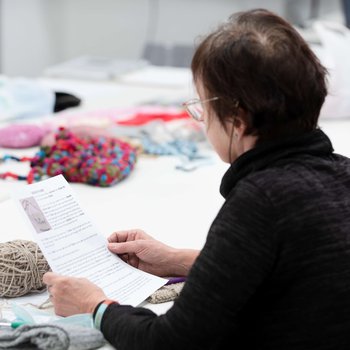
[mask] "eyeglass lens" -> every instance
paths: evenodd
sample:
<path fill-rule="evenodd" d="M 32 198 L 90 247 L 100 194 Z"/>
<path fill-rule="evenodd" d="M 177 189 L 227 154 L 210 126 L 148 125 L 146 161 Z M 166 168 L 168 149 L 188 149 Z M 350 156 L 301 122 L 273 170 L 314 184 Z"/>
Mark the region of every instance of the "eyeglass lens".
<path fill-rule="evenodd" d="M 188 106 L 191 114 L 196 120 L 201 120 L 202 118 L 203 112 L 203 108 L 201 104 L 199 103 L 197 104 L 193 104 Z"/>

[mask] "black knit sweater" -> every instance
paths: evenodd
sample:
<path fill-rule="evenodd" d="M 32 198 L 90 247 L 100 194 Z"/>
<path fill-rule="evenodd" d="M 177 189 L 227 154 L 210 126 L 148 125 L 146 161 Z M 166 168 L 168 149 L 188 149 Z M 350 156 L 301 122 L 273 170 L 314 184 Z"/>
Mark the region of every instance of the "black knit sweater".
<path fill-rule="evenodd" d="M 242 155 L 230 167 L 223 178 L 220 190 L 226 201 L 211 226 L 205 245 L 190 272 L 186 283 L 179 297 L 165 314 L 158 316 L 146 308 L 135 308 L 125 305 L 112 305 L 108 307 L 102 321 L 102 330 L 105 336 L 118 350 L 147 349 L 262 349 L 277 350 L 300 349 L 305 350 L 350 349 L 350 159 L 334 153 L 330 140 L 321 130 L 316 130 L 297 139 L 260 145 Z"/>

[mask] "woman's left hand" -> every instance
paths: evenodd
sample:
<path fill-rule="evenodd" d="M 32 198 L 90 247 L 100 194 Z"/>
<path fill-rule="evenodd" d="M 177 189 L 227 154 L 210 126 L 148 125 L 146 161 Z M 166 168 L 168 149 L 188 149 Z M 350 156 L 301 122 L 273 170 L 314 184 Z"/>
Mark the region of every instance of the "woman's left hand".
<path fill-rule="evenodd" d="M 63 276 L 52 272 L 46 272 L 43 277 L 43 282 L 47 285 L 50 296 L 50 300 L 54 306 L 55 314 L 62 316 L 68 316 L 83 313 L 92 313 L 99 302 L 103 301 L 107 298 L 102 289 L 97 286 L 85 278 L 79 278 Z"/>

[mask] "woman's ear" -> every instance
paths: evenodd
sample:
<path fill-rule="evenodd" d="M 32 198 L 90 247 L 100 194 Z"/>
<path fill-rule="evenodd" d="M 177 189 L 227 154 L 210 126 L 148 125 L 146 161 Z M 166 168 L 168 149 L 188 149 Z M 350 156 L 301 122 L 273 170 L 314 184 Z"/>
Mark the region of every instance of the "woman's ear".
<path fill-rule="evenodd" d="M 249 121 L 250 119 L 249 112 L 244 109 L 240 107 L 238 107 L 236 112 L 235 115 L 232 116 L 234 128 L 238 130 L 241 135 L 244 135 L 249 127 Z"/>

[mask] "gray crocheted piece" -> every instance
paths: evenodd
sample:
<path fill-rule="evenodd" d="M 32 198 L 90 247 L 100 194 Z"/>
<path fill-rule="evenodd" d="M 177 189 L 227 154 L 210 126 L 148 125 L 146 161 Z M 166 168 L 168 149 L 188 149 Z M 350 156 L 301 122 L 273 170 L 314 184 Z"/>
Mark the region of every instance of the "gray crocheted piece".
<path fill-rule="evenodd" d="M 183 287 L 185 282 L 174 283 L 176 284 L 165 285 L 163 286 L 157 290 L 147 298 L 147 301 L 154 304 L 166 302 L 175 300 L 179 295 Z"/>
<path fill-rule="evenodd" d="M 80 326 L 64 324 L 59 325 L 51 323 L 47 323 L 45 324 L 23 325 L 14 330 L 0 330 L 0 349 L 30 349 L 55 350 L 79 350 L 96 349 L 106 344 L 106 342 L 101 332 L 96 329 Z"/>

